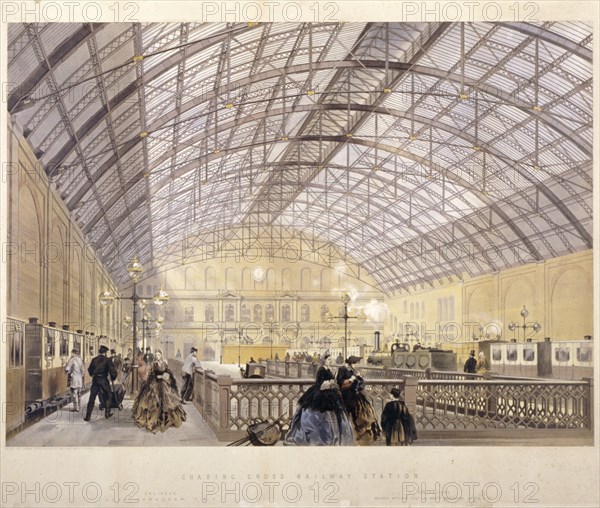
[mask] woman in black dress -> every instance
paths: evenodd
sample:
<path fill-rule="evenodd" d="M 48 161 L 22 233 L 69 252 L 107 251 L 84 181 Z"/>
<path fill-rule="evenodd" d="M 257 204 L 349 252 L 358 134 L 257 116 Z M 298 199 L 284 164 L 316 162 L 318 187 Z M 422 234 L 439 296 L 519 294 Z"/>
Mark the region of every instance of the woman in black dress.
<path fill-rule="evenodd" d="M 327 352 L 321 356 L 321 364 L 316 373 L 316 382 L 301 396 L 289 430 L 283 444 L 299 446 L 328 446 L 332 445 L 351 446 L 355 444 L 354 433 L 342 400 L 338 385 L 330 368 L 331 360 L 331 355 Z"/>
<path fill-rule="evenodd" d="M 364 380 L 354 366 L 362 358 L 354 356 L 350 356 L 346 360 L 345 364 L 338 369 L 336 379 L 341 391 L 342 396 L 345 407 L 352 420 L 357 439 L 359 444 L 369 444 L 373 441 L 377 440 L 381 434 L 381 429 L 374 408 L 363 392 L 365 385 Z"/>
<path fill-rule="evenodd" d="M 154 361 L 151 366 L 147 381 L 143 383 L 133 405 L 132 416 L 138 426 L 155 433 L 159 430 L 163 432 L 171 426 L 178 427 L 186 420 L 186 414 L 181 405 L 182 401 L 178 392 L 176 381 L 166 362 L 163 358 L 161 350 L 157 349 Z"/>

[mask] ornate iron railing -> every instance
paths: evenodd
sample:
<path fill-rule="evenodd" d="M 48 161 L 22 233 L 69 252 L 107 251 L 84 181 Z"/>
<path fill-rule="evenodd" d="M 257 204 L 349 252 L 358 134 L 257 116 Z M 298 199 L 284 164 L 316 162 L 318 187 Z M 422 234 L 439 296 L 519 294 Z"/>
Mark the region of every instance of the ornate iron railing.
<path fill-rule="evenodd" d="M 522 429 L 592 429 L 592 414 L 591 385 L 590 381 L 582 382 L 548 381 L 509 381 L 505 380 L 453 381 L 423 380 L 418 383 L 416 398 L 416 410 L 415 419 L 418 427 L 426 430 Z"/>
<path fill-rule="evenodd" d="M 211 371 L 195 371 L 194 403 L 219 440 L 224 441 L 233 441 L 246 435 L 246 430 L 254 419 L 271 420 L 279 419 L 282 426 L 288 426 L 295 411 L 299 397 L 314 383 L 314 378 L 292 379 L 234 379 L 229 376 L 220 376 Z M 405 389 L 403 380 L 379 380 L 366 382 L 365 393 L 380 415 L 391 388 L 398 387 L 404 395 Z M 416 379 L 412 391 L 416 391 Z"/>
<path fill-rule="evenodd" d="M 451 436 L 452 431 L 478 430 L 509 431 L 516 429 L 528 429 L 528 434 L 535 431 L 543 433 L 550 429 L 591 431 L 593 427 L 592 398 L 592 379 L 583 382 L 527 379 L 513 380 L 487 380 L 479 378 L 465 380 L 423 379 L 408 376 L 400 379 L 369 379 L 366 368 L 361 370 L 366 377 L 366 393 L 379 415 L 392 387 L 397 386 L 415 419 L 418 429 L 425 431 L 444 431 L 446 436 Z M 287 373 L 291 378 L 265 379 L 239 379 L 218 375 L 211 371 L 199 371 L 195 372 L 194 403 L 220 441 L 233 441 L 245 435 L 247 428 L 255 418 L 275 420 L 280 417 L 283 425 L 288 425 L 302 393 L 314 383 L 314 376 L 295 378 L 303 367 L 288 361 Z M 172 370 L 178 374 L 181 364 L 173 362 Z"/>

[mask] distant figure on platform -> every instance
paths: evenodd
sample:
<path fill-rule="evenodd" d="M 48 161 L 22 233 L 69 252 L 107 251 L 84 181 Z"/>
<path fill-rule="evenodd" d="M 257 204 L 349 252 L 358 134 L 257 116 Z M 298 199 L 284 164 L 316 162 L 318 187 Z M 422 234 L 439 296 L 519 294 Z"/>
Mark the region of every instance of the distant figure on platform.
<path fill-rule="evenodd" d="M 122 361 L 121 357 L 116 355 L 116 351 L 112 348 L 110 351 L 111 356 L 110 358 L 113 363 L 114 364 L 118 374 L 119 372 L 120 374 L 123 361 Z"/>
<path fill-rule="evenodd" d="M 300 398 L 288 432 L 285 438 L 284 444 L 298 446 L 353 446 L 355 443 L 353 430 L 341 396 L 340 391 L 331 368 L 331 357 L 328 351 L 322 355 L 321 365 L 317 370 L 315 383 Z"/>
<path fill-rule="evenodd" d="M 338 369 L 336 379 L 341 391 L 345 407 L 352 420 L 358 441 L 358 444 L 370 444 L 378 439 L 381 433 L 381 429 L 374 409 L 370 401 L 363 392 L 365 385 L 364 379 L 354 367 L 362 358 L 351 355 L 346 360 L 345 364 Z"/>
<path fill-rule="evenodd" d="M 108 418 L 113 415 L 110 411 L 110 403 L 112 391 L 109 382 L 109 378 L 114 381 L 117 377 L 117 373 L 114 364 L 107 356 L 108 348 L 102 344 L 99 349 L 99 355 L 93 358 L 88 368 L 88 372 L 92 379 L 92 384 L 86 412 L 85 421 L 90 421 L 91 415 L 94 408 L 96 397 L 99 397 L 100 406 L 103 406 L 105 411 L 105 417 Z"/>
<path fill-rule="evenodd" d="M 291 358 L 289 352 L 287 352 L 285 356 L 285 362 L 290 362 Z"/>
<path fill-rule="evenodd" d="M 143 352 L 138 349 L 138 352 L 136 356 L 135 363 L 137 366 L 138 383 L 138 387 L 142 387 L 142 384 L 146 382 L 150 365 L 145 363 L 144 358 Z"/>
<path fill-rule="evenodd" d="M 83 361 L 79 355 L 79 350 L 74 348 L 71 352 L 72 354 L 65 367 L 65 371 L 68 375 L 67 384 L 70 390 L 74 406 L 74 411 L 79 412 L 80 410 L 80 400 L 81 390 L 84 385 L 84 365 Z"/>
<path fill-rule="evenodd" d="M 182 356 L 180 349 L 178 349 L 175 357 L 177 360 L 181 360 Z"/>
<path fill-rule="evenodd" d="M 201 368 L 201 364 L 197 358 L 197 348 L 192 347 L 189 355 L 185 358 L 181 373 L 183 381 L 183 386 L 181 392 L 182 403 L 184 404 L 188 401 L 191 401 L 193 396 L 194 382 L 194 372 L 196 368 Z"/>
<path fill-rule="evenodd" d="M 121 370 L 121 381 L 124 387 L 127 385 L 132 368 L 132 352 L 133 352 L 131 348 L 129 348 L 128 352 L 123 360 L 123 364 Z"/>
<path fill-rule="evenodd" d="M 151 432 L 156 433 L 159 429 L 162 433 L 171 426 L 178 427 L 186 420 L 186 414 L 181 405 L 181 401 L 178 392 L 175 377 L 168 367 L 167 363 L 163 358 L 161 349 L 157 349 L 155 359 L 150 367 L 147 382 L 141 387 L 140 391 L 133 404 L 132 416 L 139 427 L 144 428 Z"/>
<path fill-rule="evenodd" d="M 391 393 L 391 399 L 386 404 L 382 413 L 381 420 L 381 426 L 386 437 L 386 446 L 403 446 L 410 445 L 417 437 L 416 427 L 413 418 L 404 402 L 400 398 L 400 390 L 397 388 L 392 388 Z"/>
<path fill-rule="evenodd" d="M 256 363 L 256 362 L 252 356 L 251 355 L 249 362 L 247 363 Z"/>
<path fill-rule="evenodd" d="M 475 358 L 475 351 L 471 350 L 469 358 L 466 361 L 464 365 L 464 372 L 472 374 L 476 373 L 477 369 L 477 362 Z"/>
<path fill-rule="evenodd" d="M 279 361 L 279 358 L 278 353 L 275 353 L 274 359 L 276 360 L 274 361 Z"/>
<path fill-rule="evenodd" d="M 148 365 L 152 364 L 154 362 L 155 358 L 151 351 L 151 349 L 152 348 L 148 347 L 146 348 L 146 352 L 143 358 L 145 364 Z"/>
<path fill-rule="evenodd" d="M 476 369 L 477 373 L 479 373 L 483 374 L 490 370 L 490 366 L 489 362 L 487 359 L 483 351 L 479 351 L 479 358 L 476 365 Z"/>

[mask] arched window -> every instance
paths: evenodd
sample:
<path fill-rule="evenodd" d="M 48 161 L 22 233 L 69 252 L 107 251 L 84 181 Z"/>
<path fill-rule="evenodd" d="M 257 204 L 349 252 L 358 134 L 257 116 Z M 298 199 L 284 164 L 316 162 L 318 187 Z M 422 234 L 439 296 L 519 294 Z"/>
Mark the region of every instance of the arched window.
<path fill-rule="evenodd" d="M 242 271 L 242 278 L 241 289 L 252 289 L 253 287 L 253 281 L 250 268 L 244 268 Z"/>
<path fill-rule="evenodd" d="M 216 289 L 216 282 L 215 269 L 212 267 L 207 267 L 205 271 L 205 289 L 209 290 L 213 290 Z"/>
<path fill-rule="evenodd" d="M 262 322 L 263 318 L 262 313 L 262 305 L 258 304 L 257 303 L 254 307 L 253 312 L 254 322 Z"/>
<path fill-rule="evenodd" d="M 329 311 L 329 306 L 325 304 L 321 306 L 321 311 L 320 315 L 321 321 L 325 321 L 325 316 Z"/>
<path fill-rule="evenodd" d="M 450 296 L 449 299 L 449 320 L 454 320 L 455 318 L 455 310 L 454 306 L 455 302 L 454 300 L 454 296 Z"/>
<path fill-rule="evenodd" d="M 310 320 L 310 306 L 307 304 L 303 304 L 301 307 L 301 321 L 304 322 L 309 322 Z"/>
<path fill-rule="evenodd" d="M 274 290 L 276 289 L 276 279 L 275 270 L 271 268 L 267 270 L 266 279 L 267 289 Z"/>
<path fill-rule="evenodd" d="M 286 268 L 282 270 L 282 290 L 284 291 L 288 291 L 292 289 L 291 284 L 291 274 L 290 270 Z"/>
<path fill-rule="evenodd" d="M 265 321 L 275 320 L 275 316 L 274 307 L 272 304 L 267 304 L 265 310 Z"/>
<path fill-rule="evenodd" d="M 185 277 L 184 286 L 186 290 L 191 290 L 195 289 L 195 277 L 196 279 L 195 269 L 192 267 L 188 267 L 185 271 Z"/>
<path fill-rule="evenodd" d="M 284 304 L 281 308 L 281 316 L 282 322 L 289 322 L 291 319 L 291 312 L 290 305 L 288 304 Z"/>
<path fill-rule="evenodd" d="M 304 268 L 301 272 L 301 290 L 309 290 L 312 288 L 311 271 L 309 268 Z"/>
<path fill-rule="evenodd" d="M 249 322 L 251 318 L 250 315 L 250 309 L 249 305 L 246 304 L 242 304 L 241 309 L 241 321 L 245 322 Z"/>
<path fill-rule="evenodd" d="M 205 322 L 214 322 L 215 320 L 214 309 L 214 305 L 210 303 L 205 305 Z"/>
<path fill-rule="evenodd" d="M 194 320 L 194 306 L 192 305 L 186 305 L 184 309 L 184 321 L 191 322 L 195 321 Z"/>
<path fill-rule="evenodd" d="M 234 305 L 230 303 L 225 305 L 224 310 L 224 320 L 230 322 L 236 321 L 235 320 L 235 314 Z"/>
<path fill-rule="evenodd" d="M 225 289 L 228 290 L 232 290 L 236 289 L 236 284 L 235 269 L 230 267 L 226 269 L 225 274 Z"/>

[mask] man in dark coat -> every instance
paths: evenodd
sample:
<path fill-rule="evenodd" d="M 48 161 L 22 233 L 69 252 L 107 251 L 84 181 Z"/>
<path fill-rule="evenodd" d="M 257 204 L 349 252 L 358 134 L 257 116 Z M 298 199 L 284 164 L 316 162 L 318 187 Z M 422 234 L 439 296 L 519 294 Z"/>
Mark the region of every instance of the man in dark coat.
<path fill-rule="evenodd" d="M 185 358 L 181 373 L 183 381 L 183 386 L 181 392 L 182 403 L 186 405 L 186 401 L 191 401 L 193 396 L 194 384 L 194 373 L 197 368 L 201 368 L 201 364 L 197 358 L 197 348 L 192 347 L 189 355 Z"/>
<path fill-rule="evenodd" d="M 117 376 L 117 371 L 114 364 L 111 359 L 107 357 L 108 348 L 105 346 L 100 346 L 98 356 L 93 358 L 88 368 L 88 372 L 92 379 L 92 383 L 86 414 L 84 421 L 90 421 L 91 415 L 94 408 L 96 396 L 99 396 L 100 405 L 105 407 L 105 417 L 108 418 L 113 415 L 110 411 L 111 403 L 111 388 L 109 382 L 109 376 L 114 381 Z"/>
<path fill-rule="evenodd" d="M 115 350 L 111 348 L 110 352 L 111 356 L 110 358 L 113 363 L 114 364 L 117 371 L 118 374 L 119 372 L 120 374 L 123 361 L 119 354 L 117 355 Z"/>
<path fill-rule="evenodd" d="M 466 373 L 470 373 L 475 374 L 476 370 L 477 362 L 475 358 L 475 352 L 473 349 L 470 353 L 470 356 L 465 363 L 464 368 L 464 372 Z"/>
<path fill-rule="evenodd" d="M 143 360 L 146 365 L 151 365 L 154 361 L 155 358 L 151 351 L 151 348 L 147 346 L 145 355 L 143 356 Z"/>

